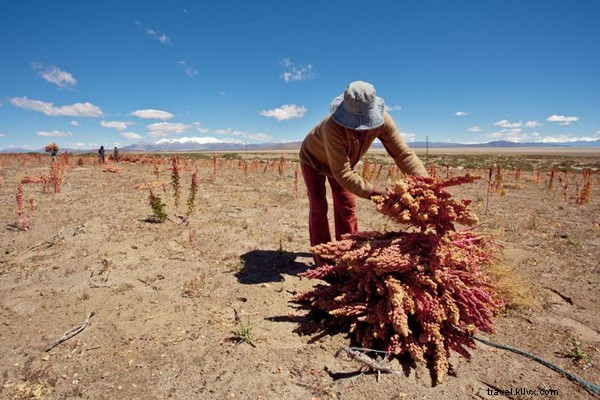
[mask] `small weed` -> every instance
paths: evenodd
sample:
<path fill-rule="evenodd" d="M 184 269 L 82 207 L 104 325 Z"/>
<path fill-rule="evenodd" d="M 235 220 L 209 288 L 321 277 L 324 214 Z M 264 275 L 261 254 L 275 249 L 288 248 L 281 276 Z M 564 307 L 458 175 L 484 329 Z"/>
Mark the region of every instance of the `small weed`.
<path fill-rule="evenodd" d="M 580 241 L 570 235 L 567 235 L 567 240 L 568 244 L 574 246 L 578 246 Z"/>
<path fill-rule="evenodd" d="M 183 286 L 182 291 L 182 297 L 195 298 L 202 296 L 202 292 L 201 285 L 202 287 L 202 282 L 200 277 L 195 277 L 186 282 Z"/>
<path fill-rule="evenodd" d="M 49 398 L 52 394 L 55 382 L 50 382 L 50 366 L 42 366 L 38 363 L 34 362 L 33 358 L 28 358 L 20 369 L 19 372 L 21 382 L 17 383 L 7 383 L 2 386 L 7 389 L 7 393 L 10 397 L 8 398 L 19 400 L 34 399 Z"/>
<path fill-rule="evenodd" d="M 540 214 L 539 210 L 535 210 L 534 214 L 533 212 L 529 221 L 529 229 L 531 230 L 535 230 L 539 227 L 539 223 L 538 218 Z"/>
<path fill-rule="evenodd" d="M 226 263 L 227 270 L 230 272 L 239 273 L 244 273 L 246 269 L 245 261 L 241 258 L 237 260 L 231 260 Z"/>
<path fill-rule="evenodd" d="M 582 347 L 580 342 L 578 338 L 573 335 L 570 339 L 570 347 L 568 351 L 568 356 L 572 357 L 575 362 L 584 364 L 588 363 L 592 360 Z"/>
<path fill-rule="evenodd" d="M 538 225 L 537 215 L 535 214 L 533 214 L 529 222 L 529 229 L 531 230 L 535 230 L 537 229 L 539 224 Z"/>
<path fill-rule="evenodd" d="M 216 290 L 217 286 L 212 280 L 212 279 L 206 272 L 202 272 L 201 274 L 191 279 L 185 283 L 182 288 L 182 296 L 189 298 L 211 297 L 212 293 Z"/>
<path fill-rule="evenodd" d="M 234 331 L 234 335 L 233 339 L 239 343 L 246 343 L 254 347 L 255 347 L 255 342 L 256 338 L 254 334 L 252 325 L 249 320 L 245 323 L 241 323 L 238 328 Z"/>

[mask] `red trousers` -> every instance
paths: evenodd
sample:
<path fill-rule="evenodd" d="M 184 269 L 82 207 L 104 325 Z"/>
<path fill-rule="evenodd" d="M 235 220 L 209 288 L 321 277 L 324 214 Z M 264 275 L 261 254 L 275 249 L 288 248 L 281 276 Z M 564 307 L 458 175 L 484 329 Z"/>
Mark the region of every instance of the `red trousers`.
<path fill-rule="evenodd" d="M 318 174 L 313 167 L 305 163 L 301 163 L 302 171 L 307 190 L 309 201 L 309 226 L 310 244 L 313 246 L 331 241 L 331 235 L 327 216 L 328 210 L 325 181 L 328 180 L 331 188 L 332 194 L 334 213 L 335 234 L 336 240 L 339 240 L 343 234 L 350 233 L 354 234 L 358 232 L 358 223 L 355 208 L 355 196 L 350 192 L 342 187 L 334 178 L 325 176 Z M 315 258 L 315 264 L 318 266 L 322 263 Z"/>

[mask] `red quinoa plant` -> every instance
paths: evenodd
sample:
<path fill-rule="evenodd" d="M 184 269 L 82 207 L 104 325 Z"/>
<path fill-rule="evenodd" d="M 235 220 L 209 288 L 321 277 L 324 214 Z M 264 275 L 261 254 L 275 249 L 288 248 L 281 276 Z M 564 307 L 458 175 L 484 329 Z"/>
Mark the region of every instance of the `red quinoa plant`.
<path fill-rule="evenodd" d="M 441 383 L 448 371 L 451 349 L 469 359 L 468 349 L 476 346 L 471 336 L 478 330 L 493 332 L 494 314 L 503 304 L 481 267 L 491 262 L 493 253 L 490 245 L 470 229 L 457 231 L 454 224 L 471 226 L 477 223 L 477 218 L 469 208 L 470 200 L 454 200 L 446 187 L 471 182 L 478 178 L 469 174 L 446 179 L 408 177 L 393 184 L 389 198 L 377 197 L 373 199 L 378 211 L 409 228 L 391 232 L 364 232 L 353 235 L 345 235 L 341 240 L 315 246 L 312 251 L 324 261 L 322 266 L 303 273 L 307 278 L 327 280 L 330 284 L 319 284 L 311 290 L 296 296 L 294 300 L 328 313 L 334 325 L 348 333 L 355 344 L 362 347 L 386 351 L 391 358 L 407 356 L 416 362 L 427 363 L 432 369 L 436 383 Z"/>
<path fill-rule="evenodd" d="M 297 199 L 299 197 L 298 182 L 299 170 L 299 166 L 297 163 L 296 166 L 294 173 L 294 195 Z"/>
<path fill-rule="evenodd" d="M 189 196 L 187 202 L 188 209 L 186 215 L 189 217 L 194 212 L 196 204 L 196 197 L 198 190 L 199 186 L 198 177 L 197 171 L 192 174 L 190 190 Z"/>
<path fill-rule="evenodd" d="M 172 174 L 171 178 L 174 191 L 173 195 L 175 203 L 175 207 L 177 208 L 179 204 L 180 192 L 180 169 L 181 171 L 179 160 L 177 157 L 172 157 Z"/>
<path fill-rule="evenodd" d="M 368 180 L 370 179 L 371 171 L 371 166 L 368 158 L 366 157 L 365 156 L 363 163 L 363 170 L 362 175 L 364 179 Z"/>
<path fill-rule="evenodd" d="M 52 185 L 54 192 L 55 193 L 59 192 L 64 181 L 64 175 L 65 165 L 59 162 L 53 162 L 50 168 L 50 182 Z"/>
<path fill-rule="evenodd" d="M 278 170 L 280 178 L 281 177 L 284 175 L 285 171 L 285 157 L 282 155 L 280 158 L 278 165 Z"/>
<path fill-rule="evenodd" d="M 26 218 L 25 213 L 24 203 L 23 196 L 23 187 L 20 182 L 17 187 L 17 192 L 15 197 L 16 199 L 17 208 L 18 224 L 18 228 L 24 231 L 28 230 L 30 226 Z"/>
<path fill-rule="evenodd" d="M 213 156 L 212 159 L 212 165 L 213 167 L 212 172 L 211 179 L 214 183 L 216 180 L 217 164 L 217 160 L 216 156 Z"/>
<path fill-rule="evenodd" d="M 383 164 L 382 163 L 378 165 L 377 170 L 375 174 L 375 180 L 378 180 L 381 174 L 383 168 Z"/>
<path fill-rule="evenodd" d="M 583 186 L 580 193 L 579 190 L 576 197 L 576 204 L 585 204 L 589 203 L 592 188 L 591 179 L 591 171 L 588 169 L 582 171 L 583 179 Z"/>

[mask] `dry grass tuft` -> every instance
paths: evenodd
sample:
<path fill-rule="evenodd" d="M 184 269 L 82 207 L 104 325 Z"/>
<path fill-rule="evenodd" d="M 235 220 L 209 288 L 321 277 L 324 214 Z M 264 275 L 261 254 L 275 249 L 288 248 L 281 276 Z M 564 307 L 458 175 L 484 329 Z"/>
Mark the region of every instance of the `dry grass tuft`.
<path fill-rule="evenodd" d="M 532 289 L 534 286 L 531 282 L 527 282 L 519 272 L 514 268 L 497 263 L 493 264 L 482 268 L 485 272 L 495 283 L 497 293 L 504 299 L 506 308 L 511 309 L 526 308 L 524 309 L 540 310 L 541 306 Z"/>

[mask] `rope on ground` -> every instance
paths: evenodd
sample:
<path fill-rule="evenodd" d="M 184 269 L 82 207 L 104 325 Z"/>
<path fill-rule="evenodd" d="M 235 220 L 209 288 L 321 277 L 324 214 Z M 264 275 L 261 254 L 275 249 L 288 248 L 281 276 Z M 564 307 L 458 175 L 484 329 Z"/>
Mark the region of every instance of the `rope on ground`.
<path fill-rule="evenodd" d="M 529 358 L 536 361 L 545 366 L 565 376 L 569 379 L 581 385 L 589 392 L 598 396 L 600 396 L 600 386 L 585 380 L 576 376 L 570 372 L 559 367 L 535 355 L 525 351 L 505 345 L 499 344 L 473 335 L 473 339 L 474 339 L 487 345 L 512 352 Z"/>
<path fill-rule="evenodd" d="M 62 337 L 50 344 L 45 350 L 47 352 L 51 350 L 63 342 L 69 339 L 83 331 L 89 324 L 91 318 L 96 312 L 92 311 L 88 313 L 86 320 L 82 324 L 75 327 L 71 329 L 64 333 Z"/>

